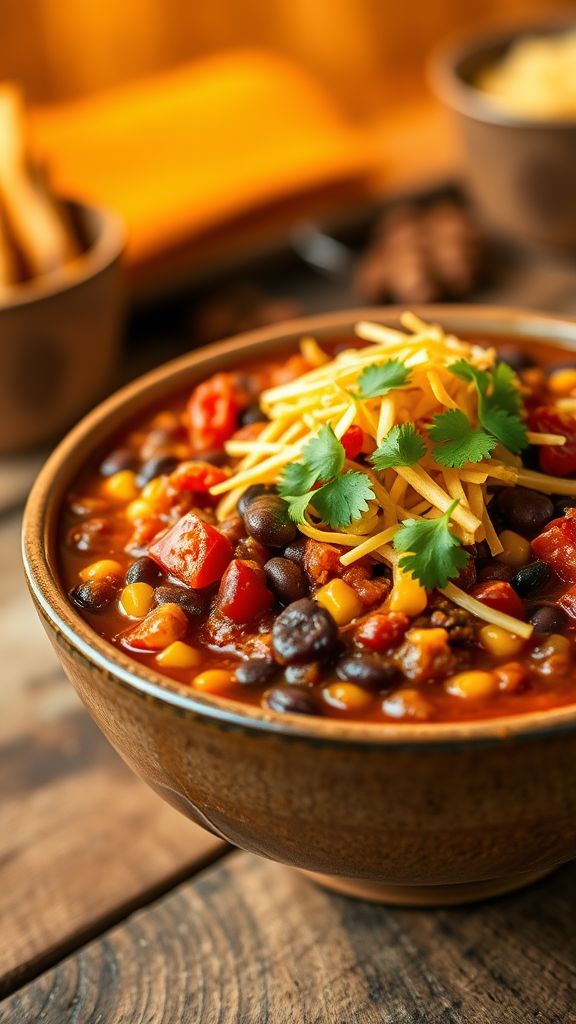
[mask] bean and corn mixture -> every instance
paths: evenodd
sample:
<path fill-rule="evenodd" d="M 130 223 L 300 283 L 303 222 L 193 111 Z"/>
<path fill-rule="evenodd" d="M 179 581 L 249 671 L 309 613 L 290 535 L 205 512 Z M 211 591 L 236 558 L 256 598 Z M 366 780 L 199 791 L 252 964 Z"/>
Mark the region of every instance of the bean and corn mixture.
<path fill-rule="evenodd" d="M 576 367 L 566 351 L 534 342 L 518 347 L 463 341 L 406 313 L 403 332 L 364 322 L 347 345 L 325 347 L 308 337 L 291 358 L 214 375 L 132 427 L 76 481 L 62 515 L 61 571 L 72 602 L 96 632 L 141 662 L 194 691 L 227 697 L 275 712 L 379 722 L 429 722 L 491 718 L 569 704 L 576 699 Z"/>

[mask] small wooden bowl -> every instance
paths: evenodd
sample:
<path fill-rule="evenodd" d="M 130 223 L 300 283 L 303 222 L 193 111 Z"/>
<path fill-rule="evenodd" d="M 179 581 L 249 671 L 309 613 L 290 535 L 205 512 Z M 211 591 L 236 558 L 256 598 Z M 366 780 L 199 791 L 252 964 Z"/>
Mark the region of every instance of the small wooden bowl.
<path fill-rule="evenodd" d="M 192 819 L 237 846 L 304 869 L 333 888 L 352 895 L 398 903 L 428 904 L 461 902 L 511 890 L 576 856 L 576 706 L 481 722 L 430 724 L 362 724 L 275 713 L 194 692 L 144 667 L 97 635 L 72 607 L 59 581 L 56 539 L 60 503 L 78 472 L 124 425 L 152 405 L 220 370 L 231 369 L 244 360 L 263 359 L 293 350 L 300 336 L 350 337 L 356 320 L 370 318 L 397 325 L 398 310 L 378 309 L 325 315 L 261 330 L 188 354 L 123 389 L 86 417 L 57 448 L 38 477 L 27 506 L 24 524 L 24 560 L 28 583 L 40 617 L 63 666 L 94 719 L 126 761 L 154 790 Z M 576 323 L 551 316 L 481 307 L 430 307 L 420 314 L 467 336 L 548 340 L 576 348 Z"/>
<path fill-rule="evenodd" d="M 437 51 L 430 61 L 429 69 L 432 88 L 451 113 L 460 142 L 466 175 L 473 195 L 491 228 L 496 232 L 517 240 L 560 250 L 576 250 L 576 191 L 574 187 L 574 170 L 576 163 L 576 119 L 539 119 L 508 114 L 473 84 L 481 71 L 499 60 L 516 41 L 530 34 L 551 35 L 574 27 L 575 19 L 565 16 L 481 36 L 468 36 Z"/>
<path fill-rule="evenodd" d="M 69 210 L 86 241 L 86 251 L 69 265 L 57 273 L 15 286 L 9 299 L 0 300 L 0 453 L 12 452 L 50 441 L 55 438 L 106 393 L 117 361 L 122 305 L 120 258 L 124 247 L 124 232 L 119 219 L 113 214 L 80 203 L 69 203 Z"/>

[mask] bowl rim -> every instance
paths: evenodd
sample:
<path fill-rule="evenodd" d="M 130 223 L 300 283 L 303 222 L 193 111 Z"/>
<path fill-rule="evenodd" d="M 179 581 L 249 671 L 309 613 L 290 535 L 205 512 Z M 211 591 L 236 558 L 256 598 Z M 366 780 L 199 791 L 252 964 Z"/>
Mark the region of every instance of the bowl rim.
<path fill-rule="evenodd" d="M 0 300 L 0 317 L 24 306 L 32 305 L 70 291 L 93 279 L 121 258 L 126 244 L 126 231 L 122 218 L 111 210 L 75 199 L 65 198 L 61 200 L 66 208 L 75 211 L 94 235 L 87 248 L 65 266 L 48 274 L 12 285 L 9 294 Z"/>
<path fill-rule="evenodd" d="M 552 34 L 571 27 L 576 28 L 576 16 L 566 11 L 547 16 L 534 16 L 530 21 L 508 22 L 478 31 L 467 30 L 453 34 L 433 48 L 426 62 L 427 78 L 435 95 L 448 107 L 469 118 L 495 126 L 531 129 L 573 131 L 576 127 L 576 117 L 560 118 L 540 118 L 533 116 L 508 113 L 489 100 L 482 91 L 466 81 L 460 74 L 459 68 L 463 60 L 499 46 L 509 44 L 524 36 L 534 34 Z"/>
<path fill-rule="evenodd" d="M 55 536 L 61 499 L 88 457 L 93 456 L 104 439 L 109 439 L 163 395 L 173 395 L 219 368 L 233 366 L 238 359 L 249 360 L 260 355 L 278 354 L 278 347 L 292 349 L 300 337 L 311 333 L 321 336 L 351 335 L 353 325 L 364 318 L 397 325 L 401 306 L 361 308 L 311 316 L 255 330 L 192 351 L 158 367 L 120 389 L 90 412 L 64 437 L 43 466 L 30 492 L 23 518 L 22 543 L 24 567 L 28 586 L 40 614 L 70 651 L 107 676 L 107 681 L 198 721 L 247 732 L 271 733 L 294 739 L 339 745 L 363 745 L 406 748 L 497 742 L 507 738 L 525 739 L 576 729 L 576 704 L 548 710 L 466 722 L 400 724 L 349 722 L 325 718 L 280 713 L 246 705 L 226 698 L 199 694 L 137 662 L 96 633 L 72 606 L 57 578 Z M 448 329 L 474 335 L 540 340 L 576 348 L 576 318 L 509 307 L 437 305 L 416 307 L 414 311 L 424 319 L 444 323 Z"/>

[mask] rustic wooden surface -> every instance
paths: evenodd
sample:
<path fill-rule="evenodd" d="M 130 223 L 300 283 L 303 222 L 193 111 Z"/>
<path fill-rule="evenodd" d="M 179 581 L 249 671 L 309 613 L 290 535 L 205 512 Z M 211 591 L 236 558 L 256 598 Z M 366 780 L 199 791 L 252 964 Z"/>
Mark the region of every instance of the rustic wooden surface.
<path fill-rule="evenodd" d="M 61 672 L 28 598 L 20 567 L 18 511 L 37 469 L 37 457 L 0 459 L 0 881 L 0 1024 L 264 1024 L 551 1024 L 576 1022 L 576 864 L 519 894 L 467 908 L 427 911 L 374 907 L 324 893 L 289 869 L 232 851 L 179 816 L 129 772 L 92 723 Z M 576 265 L 571 261 L 516 256 L 500 268 L 500 284 L 482 295 L 483 302 L 500 301 L 576 314 Z M 292 285 L 309 310 L 342 307 L 355 301 L 343 286 L 302 279 Z M 159 352 L 138 347 L 138 358 L 143 368 Z"/>

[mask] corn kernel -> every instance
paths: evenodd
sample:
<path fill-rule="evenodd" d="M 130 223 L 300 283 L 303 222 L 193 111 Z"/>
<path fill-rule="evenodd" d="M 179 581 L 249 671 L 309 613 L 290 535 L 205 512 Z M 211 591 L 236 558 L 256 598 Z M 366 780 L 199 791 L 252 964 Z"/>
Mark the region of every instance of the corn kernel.
<path fill-rule="evenodd" d="M 548 382 L 549 389 L 556 395 L 561 396 L 569 396 L 576 388 L 576 369 L 564 368 L 555 371 L 551 373 Z"/>
<path fill-rule="evenodd" d="M 200 653 L 196 649 L 181 641 L 175 641 L 156 656 L 157 663 L 164 667 L 177 668 L 192 668 L 197 666 L 201 659 Z"/>
<path fill-rule="evenodd" d="M 371 694 L 356 684 L 344 682 L 335 682 L 324 688 L 323 693 L 324 698 L 329 705 L 340 710 L 349 711 L 360 711 L 369 707 L 373 699 Z"/>
<path fill-rule="evenodd" d="M 149 503 L 141 498 L 137 498 L 129 503 L 124 513 L 129 521 L 134 522 L 138 520 L 150 518 L 154 513 L 154 511 Z"/>
<path fill-rule="evenodd" d="M 445 684 L 445 688 L 448 693 L 454 696 L 467 699 L 478 699 L 490 697 L 496 693 L 499 687 L 497 675 L 493 672 L 476 670 L 460 673 L 448 679 Z"/>
<path fill-rule="evenodd" d="M 389 611 L 400 612 L 412 617 L 419 615 L 427 607 L 427 592 L 414 577 L 396 569 L 394 585 L 389 598 Z"/>
<path fill-rule="evenodd" d="M 120 579 L 123 575 L 124 570 L 119 562 L 111 559 L 102 559 L 91 564 L 80 571 L 79 575 L 82 581 L 112 579 Z"/>
<path fill-rule="evenodd" d="M 495 557 L 498 561 L 511 567 L 520 567 L 527 563 L 531 556 L 531 546 L 529 541 L 514 531 L 509 530 L 505 530 L 500 533 L 499 538 L 504 550 Z"/>
<path fill-rule="evenodd" d="M 137 497 L 139 493 L 134 472 L 130 470 L 122 470 L 112 475 L 104 482 L 103 489 L 107 496 L 119 502 L 127 502 L 131 501 Z"/>
<path fill-rule="evenodd" d="M 200 673 L 194 678 L 193 683 L 194 688 L 203 692 L 217 695 L 225 693 L 235 685 L 235 678 L 232 672 L 225 670 L 211 669 Z"/>
<path fill-rule="evenodd" d="M 496 657 L 505 659 L 512 658 L 519 654 L 522 650 L 525 642 L 522 638 L 496 625 L 485 625 L 480 631 L 480 636 L 481 642 L 484 648 Z"/>
<path fill-rule="evenodd" d="M 152 606 L 154 595 L 154 590 L 152 586 L 143 582 L 137 582 L 125 586 L 120 596 L 119 601 L 122 611 L 128 616 L 132 618 L 142 618 L 147 615 Z"/>
<path fill-rule="evenodd" d="M 406 634 L 406 639 L 421 648 L 426 649 L 432 652 L 436 652 L 447 646 L 448 640 L 448 633 L 446 629 L 439 627 L 433 628 L 411 629 Z"/>
<path fill-rule="evenodd" d="M 147 502 L 154 512 L 163 511 L 169 507 L 170 503 L 170 498 L 167 492 L 167 476 L 159 476 L 149 481 L 142 490 L 141 495 L 141 499 Z"/>
<path fill-rule="evenodd" d="M 315 595 L 315 600 L 329 612 L 339 626 L 345 625 L 362 612 L 362 605 L 356 593 L 351 586 L 341 579 L 335 578 L 320 588 Z"/>

